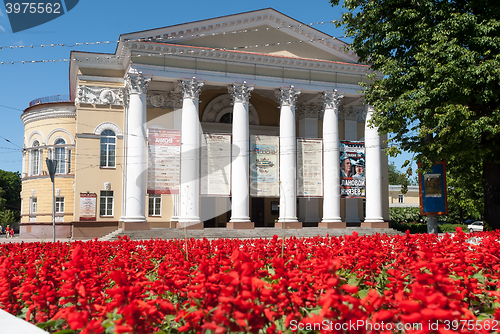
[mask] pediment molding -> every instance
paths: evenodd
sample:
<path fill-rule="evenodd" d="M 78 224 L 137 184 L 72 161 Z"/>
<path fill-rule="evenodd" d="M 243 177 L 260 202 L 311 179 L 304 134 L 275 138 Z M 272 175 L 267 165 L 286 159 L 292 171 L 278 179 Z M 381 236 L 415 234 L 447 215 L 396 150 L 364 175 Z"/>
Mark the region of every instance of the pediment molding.
<path fill-rule="evenodd" d="M 150 30 L 122 35 L 120 41 L 159 41 L 167 43 L 185 42 L 193 39 L 229 33 L 243 33 L 247 30 L 261 26 L 266 25 L 274 29 L 278 29 L 283 32 L 308 44 L 328 52 L 346 61 L 355 63 L 359 58 L 351 51 L 346 52 L 343 48 L 347 43 L 320 31 L 306 24 L 304 24 L 271 8 L 248 12 L 188 23 Z"/>

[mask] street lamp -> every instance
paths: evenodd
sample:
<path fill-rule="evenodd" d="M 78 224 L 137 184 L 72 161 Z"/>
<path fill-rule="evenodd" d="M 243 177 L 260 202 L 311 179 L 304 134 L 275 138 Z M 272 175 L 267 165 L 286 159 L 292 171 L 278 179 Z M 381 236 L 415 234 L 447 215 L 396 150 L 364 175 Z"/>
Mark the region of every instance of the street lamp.
<path fill-rule="evenodd" d="M 46 163 L 48 170 L 49 175 L 52 182 L 53 203 L 52 208 L 52 214 L 53 234 L 53 242 L 55 242 L 55 235 L 56 237 L 55 228 L 55 187 L 54 178 L 56 170 L 57 164 L 57 160 L 50 159 L 46 159 Z"/>

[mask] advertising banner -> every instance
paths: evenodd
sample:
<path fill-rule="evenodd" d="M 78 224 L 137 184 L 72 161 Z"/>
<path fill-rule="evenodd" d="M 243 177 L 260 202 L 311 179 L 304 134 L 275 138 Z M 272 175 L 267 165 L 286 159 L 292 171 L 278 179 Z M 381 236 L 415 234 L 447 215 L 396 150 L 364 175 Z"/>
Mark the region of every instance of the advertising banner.
<path fill-rule="evenodd" d="M 95 221 L 96 219 L 96 212 L 97 194 L 95 193 L 80 193 L 80 221 Z"/>
<path fill-rule="evenodd" d="M 202 139 L 201 152 L 201 195 L 210 196 L 230 196 L 231 184 L 231 134 L 203 133 Z"/>
<path fill-rule="evenodd" d="M 148 159 L 147 194 L 178 194 L 180 186 L 180 130 L 170 130 L 154 128 L 148 128 Z"/>
<path fill-rule="evenodd" d="M 366 186 L 365 177 L 365 149 L 364 142 L 358 141 L 341 141 L 340 148 L 340 161 L 341 175 L 340 179 L 341 185 L 341 198 L 366 198 L 365 184 Z"/>
<path fill-rule="evenodd" d="M 257 197 L 279 197 L 279 136 L 270 136 L 252 135 L 250 138 L 250 148 L 251 152 L 250 157 L 250 195 Z"/>
<path fill-rule="evenodd" d="M 323 164 L 322 143 L 322 139 L 297 138 L 297 197 L 323 197 Z"/>
<path fill-rule="evenodd" d="M 447 200 L 446 173 L 446 167 L 445 162 L 441 162 L 432 167 L 432 172 L 424 174 L 419 173 L 420 213 L 422 215 L 448 215 Z M 420 169 L 420 164 L 418 164 L 418 165 Z"/>

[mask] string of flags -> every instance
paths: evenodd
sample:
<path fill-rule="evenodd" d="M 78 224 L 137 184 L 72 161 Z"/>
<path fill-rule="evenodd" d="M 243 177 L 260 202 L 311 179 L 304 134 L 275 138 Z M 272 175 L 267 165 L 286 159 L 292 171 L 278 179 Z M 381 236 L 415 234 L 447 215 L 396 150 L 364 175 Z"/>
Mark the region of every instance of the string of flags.
<path fill-rule="evenodd" d="M 107 45 L 113 43 L 117 43 L 121 41 L 117 40 L 116 41 L 86 42 L 64 43 L 58 43 L 35 45 L 22 45 L 0 46 L 0 50 L 9 49 L 31 49 L 39 47 L 43 48 L 64 47 L 72 47 L 86 45 Z M 222 35 L 240 33 L 256 32 L 264 29 L 255 28 L 257 29 L 251 29 L 237 30 L 229 32 L 210 33 L 202 34 L 193 34 L 189 35 L 190 38 Z M 298 24 L 297 27 L 330 24 L 334 24 L 338 22 L 337 20 L 332 20 L 334 21 L 329 21 L 306 24 Z M 148 38 L 147 40 L 169 40 L 187 37 L 183 35 L 181 36 L 172 36 L 156 38 Z M 268 27 L 264 30 L 276 29 L 278 30 L 283 27 L 271 28 Z M 344 38 L 347 36 L 342 36 L 340 37 L 332 37 L 332 39 Z M 141 39 L 139 40 L 128 40 L 131 41 L 143 41 L 147 39 Z M 292 25 L 287 25 L 288 28 L 296 27 L 296 26 Z"/>

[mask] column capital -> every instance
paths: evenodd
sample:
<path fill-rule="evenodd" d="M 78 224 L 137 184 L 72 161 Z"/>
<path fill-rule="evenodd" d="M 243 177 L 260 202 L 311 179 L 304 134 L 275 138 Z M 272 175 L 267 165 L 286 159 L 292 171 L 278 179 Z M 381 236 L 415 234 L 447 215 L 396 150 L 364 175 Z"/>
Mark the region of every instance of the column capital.
<path fill-rule="evenodd" d="M 331 92 L 327 91 L 325 91 L 320 93 L 320 100 L 322 101 L 324 110 L 325 109 L 333 109 L 338 112 L 338 106 L 339 108 L 340 101 L 344 96 L 343 94 L 339 93 L 336 91 Z"/>
<path fill-rule="evenodd" d="M 194 79 L 182 79 L 178 82 L 178 86 L 181 90 L 183 95 L 183 99 L 188 99 L 197 100 L 199 97 L 199 95 L 204 84 L 204 81 L 200 80 L 197 80 L 193 78 Z"/>
<path fill-rule="evenodd" d="M 299 120 L 308 118 L 313 119 L 320 119 L 322 118 L 322 114 L 321 105 L 317 104 L 313 104 L 309 103 L 310 104 L 302 104 L 298 105 L 297 112 L 296 110 L 297 120 Z"/>
<path fill-rule="evenodd" d="M 295 107 L 295 104 L 297 99 L 301 92 L 300 89 L 297 89 L 292 86 L 290 88 L 284 87 L 278 88 L 275 92 L 276 96 L 280 103 L 280 106 L 286 106 Z"/>
<path fill-rule="evenodd" d="M 142 74 L 138 74 L 128 73 L 125 78 L 126 86 L 128 90 L 129 94 L 146 94 L 148 87 L 149 83 L 151 80 L 151 78 L 144 77 Z"/>
<path fill-rule="evenodd" d="M 241 84 L 237 83 L 232 83 L 234 84 L 228 85 L 228 90 L 231 95 L 233 99 L 233 103 L 248 103 L 249 101 L 250 95 L 253 90 L 254 90 L 254 86 L 252 85 L 248 85 L 245 83 Z"/>

